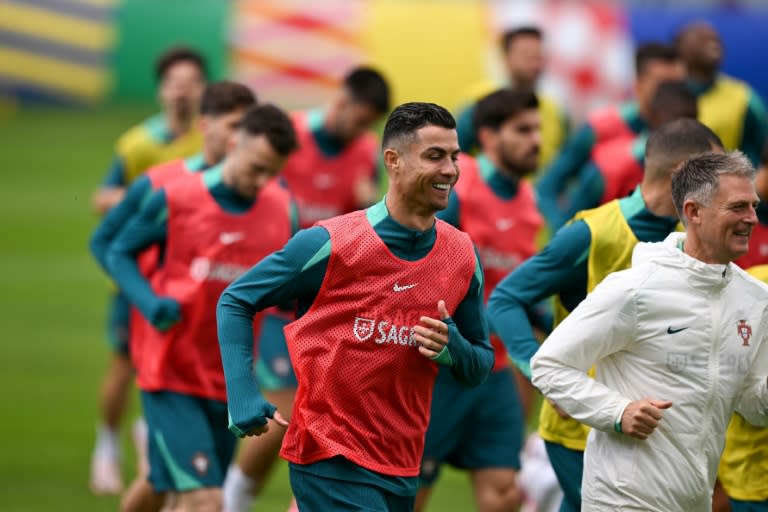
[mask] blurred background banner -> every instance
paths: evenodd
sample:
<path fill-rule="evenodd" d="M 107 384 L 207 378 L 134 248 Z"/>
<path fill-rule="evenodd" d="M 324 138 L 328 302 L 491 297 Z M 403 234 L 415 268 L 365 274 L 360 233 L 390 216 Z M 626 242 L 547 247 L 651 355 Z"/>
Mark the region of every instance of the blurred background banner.
<path fill-rule="evenodd" d="M 115 22 L 116 0 L 47 0 L 23 1 L 1 0 L 0 5 L 0 91 L 23 100 L 53 99 L 89 102 L 102 100 L 110 90 L 110 80 L 114 74 L 110 58 L 114 45 L 117 28 Z"/>
<path fill-rule="evenodd" d="M 152 100 L 156 83 L 151 70 L 155 56 L 174 43 L 194 46 L 209 58 L 211 78 L 230 77 L 252 85 L 261 97 L 293 109 L 317 104 L 326 99 L 347 69 L 363 62 L 380 68 L 393 83 L 396 103 L 415 99 L 434 101 L 456 109 L 479 83 L 502 78 L 498 35 L 507 28 L 536 23 L 544 29 L 550 63 L 541 88 L 568 106 L 577 121 L 590 108 L 627 97 L 632 79 L 632 54 L 635 44 L 651 40 L 670 41 L 682 24 L 695 19 L 709 20 L 722 35 L 726 50 L 723 71 L 750 82 L 763 97 L 768 97 L 768 69 L 755 65 L 754 56 L 768 47 L 768 4 L 750 1 L 652 2 L 572 2 L 564 0 L 330 0 L 322 2 L 295 0 L 0 0 L 0 92 L 23 102 L 40 100 L 81 104 L 117 100 Z"/>

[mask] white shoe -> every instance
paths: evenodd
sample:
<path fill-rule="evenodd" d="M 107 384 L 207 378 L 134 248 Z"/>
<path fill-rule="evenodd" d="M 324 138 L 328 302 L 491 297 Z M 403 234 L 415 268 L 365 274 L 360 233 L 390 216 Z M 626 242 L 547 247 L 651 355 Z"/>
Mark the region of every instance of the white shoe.
<path fill-rule="evenodd" d="M 114 458 L 98 454 L 94 454 L 91 461 L 90 488 L 93 493 L 99 495 L 116 495 L 121 493 L 123 489 L 123 484 L 119 461 Z"/>

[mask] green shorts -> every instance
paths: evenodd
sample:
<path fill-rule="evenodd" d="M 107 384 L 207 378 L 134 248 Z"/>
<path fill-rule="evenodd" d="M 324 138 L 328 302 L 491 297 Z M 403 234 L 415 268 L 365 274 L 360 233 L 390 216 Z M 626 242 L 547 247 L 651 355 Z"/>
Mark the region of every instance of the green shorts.
<path fill-rule="evenodd" d="M 286 316 L 275 314 L 266 314 L 262 327 L 258 345 L 259 353 L 255 369 L 257 381 L 261 389 L 267 391 L 276 391 L 286 389 L 296 389 L 298 385 L 296 377 L 292 367 L 283 329 L 292 320 Z"/>
<path fill-rule="evenodd" d="M 120 291 L 115 291 L 110 298 L 108 317 L 107 336 L 110 345 L 114 352 L 125 356 L 129 356 L 129 333 L 130 303 L 127 297 Z"/>
<path fill-rule="evenodd" d="M 491 373 L 484 383 L 476 387 L 467 387 L 454 378 L 448 367 L 441 367 L 434 386 L 430 422 L 426 435 L 419 485 L 426 486 L 432 485 L 439 475 L 440 467 L 444 462 L 461 469 L 509 468 L 519 470 L 525 428 L 521 402 L 514 377 L 508 368 Z"/>
<path fill-rule="evenodd" d="M 415 502 L 415 496 L 401 496 L 388 491 L 378 486 L 355 481 L 340 480 L 332 478 L 327 478 L 301 470 L 297 465 L 289 464 L 289 475 L 291 487 L 299 508 L 303 512 L 356 512 L 360 511 L 377 512 L 412 512 Z"/>
<path fill-rule="evenodd" d="M 232 460 L 237 440 L 228 430 L 228 413 L 226 403 L 168 391 L 151 392 L 141 391 L 141 398 L 148 429 L 148 445 L 150 469 L 149 481 L 157 492 L 172 491 L 182 492 L 208 487 L 221 487 L 228 467 Z"/>

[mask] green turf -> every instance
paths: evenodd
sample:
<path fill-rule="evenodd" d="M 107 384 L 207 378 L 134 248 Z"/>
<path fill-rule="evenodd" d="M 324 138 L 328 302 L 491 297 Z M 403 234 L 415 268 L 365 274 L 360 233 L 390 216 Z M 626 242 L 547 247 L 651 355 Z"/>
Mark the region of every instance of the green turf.
<path fill-rule="evenodd" d="M 104 280 L 87 252 L 87 239 L 96 222 L 88 201 L 111 159 L 113 141 L 126 128 L 152 111 L 145 107 L 116 107 L 90 111 L 43 110 L 19 110 L 12 119 L 0 119 L 0 276 L 0 324 L 3 330 L 0 352 L 0 510 L 17 512 L 117 510 L 117 497 L 93 497 L 87 490 L 88 465 L 93 441 L 98 387 L 109 354 L 102 339 L 107 291 Z M 464 474 L 447 471 L 437 489 L 429 510 L 464 511 L 473 508 L 467 480 Z M 286 467 L 282 464 L 261 497 L 259 510 L 284 510 L 289 498 Z M 132 474 L 130 446 L 126 436 L 125 474 Z"/>

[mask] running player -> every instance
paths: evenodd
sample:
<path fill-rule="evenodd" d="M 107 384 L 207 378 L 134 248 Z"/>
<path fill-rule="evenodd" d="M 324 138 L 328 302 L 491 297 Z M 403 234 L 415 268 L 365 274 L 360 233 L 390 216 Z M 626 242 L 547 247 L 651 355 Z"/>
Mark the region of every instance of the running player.
<path fill-rule="evenodd" d="M 688 83 L 699 99 L 700 120 L 718 134 L 727 149 L 741 149 L 755 166 L 759 165 L 760 154 L 764 140 L 768 137 L 768 116 L 763 101 L 749 85 L 720 72 L 720 66 L 724 52 L 722 42 L 714 27 L 705 22 L 694 22 L 683 28 L 676 37 L 676 45 L 687 70 Z"/>
<path fill-rule="evenodd" d="M 151 196 L 141 210 L 118 235 L 108 249 L 107 263 L 112 275 L 144 317 L 155 329 L 144 329 L 142 346 L 136 359 L 138 379 L 149 436 L 150 483 L 156 492 L 156 504 L 160 504 L 166 491 L 178 493 L 180 507 L 186 510 L 221 510 L 220 487 L 235 447 L 234 439 L 227 431 L 226 392 L 215 330 L 215 304 L 226 285 L 266 255 L 282 246 L 292 234 L 290 195 L 273 177 L 279 173 L 288 155 L 296 146 L 295 133 L 287 115 L 269 104 L 247 110 L 228 154 L 222 163 L 204 173 L 177 179 Z M 164 263 L 146 280 L 138 266 L 138 257 L 147 247 L 164 244 Z"/>
<path fill-rule="evenodd" d="M 615 137 L 629 137 L 636 136 L 647 129 L 651 110 L 650 103 L 658 84 L 665 81 L 682 80 L 685 72 L 682 63 L 673 47 L 657 43 L 648 43 L 639 47 L 635 54 L 635 67 L 636 75 L 634 85 L 635 100 L 621 105 L 610 106 L 592 113 L 585 124 L 572 136 L 565 143 L 562 150 L 545 171 L 537 184 L 537 190 L 540 208 L 550 226 L 554 231 L 570 218 L 564 213 L 568 208 L 567 190 L 582 168 L 594 154 L 594 150 L 600 145 Z"/>
<path fill-rule="evenodd" d="M 732 512 L 768 512 L 768 428 L 755 427 L 749 423 L 739 414 L 734 414 L 726 434 L 726 443 L 721 459 L 718 475 L 721 484 L 730 501 Z M 768 284 L 768 204 L 764 198 L 768 198 L 768 140 L 761 151 L 761 161 L 755 184 L 760 201 L 757 208 L 758 223 L 753 226 L 749 242 L 749 251 L 735 262 L 753 276 Z"/>
<path fill-rule="evenodd" d="M 637 241 L 662 241 L 678 224 L 671 195 L 670 181 L 673 173 L 683 161 L 693 155 L 722 147 L 715 134 L 699 122 L 691 119 L 680 119 L 664 125 L 650 135 L 645 148 L 645 170 L 643 181 L 631 196 L 610 202 L 596 209 L 580 212 L 571 223 L 559 230 L 545 249 L 525 262 L 503 280 L 491 294 L 488 310 L 491 327 L 502 339 L 515 365 L 530 378 L 530 360 L 540 346 L 532 331 L 529 315 L 535 305 L 551 296 L 555 295 L 555 318 L 557 324 L 572 310 L 611 272 L 629 267 L 632 251 Z M 582 458 L 588 428 L 569 418 L 545 401 L 540 412 L 539 434 L 545 441 L 548 455 L 565 495 L 560 511 L 579 511 L 582 470 Z"/>
<path fill-rule="evenodd" d="M 541 29 L 535 26 L 521 26 L 505 32 L 501 38 L 501 50 L 508 83 L 502 84 L 486 82 L 474 88 L 470 104 L 461 111 L 457 118 L 460 148 L 465 152 L 474 152 L 479 149 L 479 143 L 473 122 L 474 103 L 480 98 L 500 87 L 510 87 L 516 89 L 534 91 L 546 65 L 543 44 L 544 35 Z M 556 154 L 568 135 L 570 122 L 567 113 L 551 98 L 537 93 L 541 123 L 541 133 L 542 139 L 539 163 L 539 170 L 547 165 Z"/>
<path fill-rule="evenodd" d="M 384 200 L 366 209 L 322 222 L 295 235 L 283 249 L 267 258 L 234 283 L 222 295 L 218 308 L 219 338 L 227 383 L 231 431 L 241 436 L 262 434 L 270 417 L 282 424 L 284 418 L 263 398 L 253 377 L 251 316 L 267 307 L 297 299 L 299 318 L 286 328 L 286 338 L 298 381 L 296 400 L 280 454 L 289 461 L 291 486 L 301 510 L 412 510 L 414 502 L 433 385 L 439 365 L 447 365 L 459 381 L 475 386 L 484 380 L 494 362 L 483 311 L 483 270 L 468 236 L 434 217 L 436 212 L 447 207 L 450 190 L 459 176 L 456 161 L 459 151 L 454 118 L 442 107 L 428 103 L 406 103 L 394 109 L 386 124 L 383 137 L 383 157 L 389 176 L 389 190 Z"/>
<path fill-rule="evenodd" d="M 536 95 L 528 90 L 501 89 L 479 100 L 474 109 L 475 124 L 482 151 L 474 158 L 462 153 L 458 161 L 462 176 L 450 197 L 448 208 L 437 214 L 440 218 L 466 232 L 477 246 L 485 270 L 486 298 L 500 280 L 536 251 L 536 239 L 545 224 L 536 206 L 532 185 L 524 178 L 537 169 L 541 142 L 539 105 Z M 520 494 L 516 486 L 516 474 L 519 469 L 525 421 L 517 387 L 510 369 L 509 359 L 501 341 L 492 335 L 491 342 L 495 352 L 495 361 L 492 373 L 482 385 L 469 389 L 455 379 L 447 368 L 441 368 L 436 381 L 429 427 L 426 438 L 416 510 L 423 510 L 441 465 L 445 462 L 470 471 L 477 507 L 481 512 L 514 510 L 521 504 Z"/>
<path fill-rule="evenodd" d="M 200 151 L 202 141 L 195 119 L 205 83 L 205 63 L 201 54 L 186 48 L 174 48 L 161 55 L 156 64 L 155 70 L 158 82 L 158 94 L 163 111 L 133 127 L 118 139 L 115 157 L 106 177 L 93 199 L 93 206 L 100 214 L 104 214 L 121 200 L 127 187 L 149 167 L 174 159 L 188 157 Z M 101 418 L 91 464 L 90 485 L 93 492 L 99 494 L 118 494 L 123 486 L 120 468 L 119 427 L 124 414 L 133 371 L 128 354 L 129 306 L 126 297 L 118 291 L 114 291 L 110 301 L 108 325 L 109 339 L 113 348 L 113 356 L 101 387 L 100 410 Z"/>
<path fill-rule="evenodd" d="M 371 130 L 376 122 L 389 111 L 389 86 L 381 73 L 369 68 L 356 68 L 345 77 L 341 88 L 327 109 L 318 109 L 293 115 L 294 125 L 299 138 L 300 148 L 289 160 L 283 172 L 283 177 L 296 200 L 299 208 L 300 224 L 302 228 L 313 226 L 315 222 L 368 206 L 377 199 L 376 185 L 377 177 L 377 139 Z"/>
<path fill-rule="evenodd" d="M 569 192 L 569 207 L 565 208 L 565 214 L 570 218 L 579 211 L 594 208 L 609 201 L 629 195 L 641 181 L 643 176 L 643 161 L 645 144 L 649 133 L 644 130 L 641 134 L 616 137 L 594 148 L 590 161 L 580 170 L 573 192 Z M 697 118 L 697 103 L 696 98 L 683 81 L 678 82 L 663 82 L 659 84 L 650 103 L 648 119 L 648 129 L 652 130 L 677 118 Z"/>
<path fill-rule="evenodd" d="M 327 109 L 297 113 L 293 118 L 301 147 L 290 158 L 282 174 L 298 204 L 301 228 L 306 228 L 321 220 L 368 206 L 376 199 L 377 140 L 371 129 L 381 116 L 388 112 L 390 103 L 388 83 L 379 72 L 367 68 L 356 68 L 345 77 L 342 87 Z M 283 430 L 273 430 L 263 436 L 246 440 L 241 447 L 237 462 L 228 472 L 224 486 L 225 502 L 229 512 L 245 512 L 263 487 L 277 458 L 283 434 Z M 291 411 L 297 383 L 290 361 L 282 329 L 293 316 L 273 310 L 265 316 L 256 376 L 267 399 L 283 411 Z"/>
<path fill-rule="evenodd" d="M 224 157 L 232 136 L 246 109 L 254 104 L 256 100 L 251 90 L 240 84 L 225 81 L 211 84 L 207 86 L 201 100 L 199 124 L 203 140 L 202 152 L 189 158 L 171 161 L 151 168 L 135 180 L 128 189 L 122 201 L 108 212 L 91 237 L 91 251 L 99 263 L 106 269 L 106 254 L 108 246 L 118 233 L 139 210 L 144 201 L 155 191 L 174 180 L 185 175 L 207 169 L 221 161 Z M 146 510 L 141 504 L 152 499 L 152 490 L 147 480 L 147 460 L 144 452 L 138 475 L 124 496 L 122 507 L 123 511 Z M 137 361 L 141 356 L 142 331 L 147 325 L 135 308 L 131 308 L 129 336 L 129 348 L 132 361 Z M 141 255 L 141 270 L 148 279 L 157 268 L 158 248 L 152 248 Z"/>

